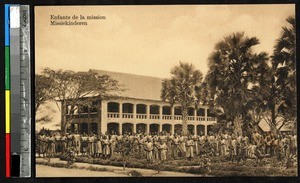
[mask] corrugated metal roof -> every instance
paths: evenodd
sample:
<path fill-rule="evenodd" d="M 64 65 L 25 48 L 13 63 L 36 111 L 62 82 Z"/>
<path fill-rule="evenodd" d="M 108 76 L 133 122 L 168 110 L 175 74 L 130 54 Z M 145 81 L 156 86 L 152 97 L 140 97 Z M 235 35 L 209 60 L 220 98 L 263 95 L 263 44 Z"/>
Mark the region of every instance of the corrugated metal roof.
<path fill-rule="evenodd" d="M 258 124 L 261 129 L 265 132 L 267 132 L 271 131 L 271 129 L 269 125 L 268 124 L 265 119 L 262 119 L 259 124 Z M 286 124 L 279 130 L 282 131 L 289 131 L 293 130 L 292 127 L 287 124 Z M 281 124 L 277 125 L 280 126 L 280 125 Z"/>
<path fill-rule="evenodd" d="M 100 75 L 108 75 L 119 82 L 120 86 L 121 84 L 125 90 L 121 95 L 121 96 L 126 97 L 139 99 L 158 100 L 162 100 L 160 99 L 162 84 L 162 78 L 147 76 L 124 73 L 123 73 L 108 71 L 91 69 L 90 71 L 97 73 Z"/>

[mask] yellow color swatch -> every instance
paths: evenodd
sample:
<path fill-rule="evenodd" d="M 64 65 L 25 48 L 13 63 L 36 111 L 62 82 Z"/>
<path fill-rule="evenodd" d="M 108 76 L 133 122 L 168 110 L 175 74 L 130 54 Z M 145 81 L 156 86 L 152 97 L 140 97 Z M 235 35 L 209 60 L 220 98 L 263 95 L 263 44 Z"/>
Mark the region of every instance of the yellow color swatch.
<path fill-rule="evenodd" d="M 10 90 L 6 90 L 5 93 L 5 112 L 6 110 L 5 115 L 5 125 L 6 133 L 10 133 L 10 114 L 11 116 L 10 111 Z"/>

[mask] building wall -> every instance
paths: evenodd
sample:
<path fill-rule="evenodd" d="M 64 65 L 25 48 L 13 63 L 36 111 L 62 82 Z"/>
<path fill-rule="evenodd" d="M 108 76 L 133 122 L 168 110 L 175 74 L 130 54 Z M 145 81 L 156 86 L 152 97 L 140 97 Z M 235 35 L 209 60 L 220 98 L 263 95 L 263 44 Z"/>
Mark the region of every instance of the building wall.
<path fill-rule="evenodd" d="M 101 107 L 102 112 L 101 117 L 102 120 L 101 125 L 101 132 L 103 133 L 107 131 L 107 125 L 113 123 L 117 123 L 119 126 L 119 132 L 122 132 L 122 124 L 128 123 L 133 125 L 133 132 L 136 133 L 137 129 L 136 128 L 138 124 L 146 124 L 146 132 L 148 133 L 150 129 L 150 125 L 157 124 L 160 132 L 163 125 L 167 124 L 171 126 L 171 133 L 174 133 L 175 125 L 182 125 L 182 119 L 181 115 L 174 115 L 175 107 L 179 107 L 179 105 L 176 105 L 171 108 L 171 115 L 162 115 L 163 106 L 170 106 L 168 103 L 160 101 L 156 101 L 136 99 L 119 99 L 107 100 L 103 100 Z M 194 110 L 194 114 L 188 117 L 189 118 L 188 125 L 194 128 L 194 132 L 197 131 L 197 126 L 201 125 L 204 129 L 205 136 L 207 133 L 207 126 L 212 125 L 216 122 L 216 118 L 212 117 L 208 117 L 207 114 L 208 106 L 199 106 L 205 110 L 205 116 L 197 116 L 197 112 L 198 111 Z M 119 112 L 109 112 L 107 105 L 112 102 L 119 103 Z M 133 113 L 124 113 L 122 110 L 122 106 L 126 103 L 133 104 Z M 146 105 L 147 109 L 146 110 L 146 114 L 137 114 L 137 104 L 142 104 Z M 159 107 L 159 114 L 150 114 L 150 106 L 154 105 Z"/>
<path fill-rule="evenodd" d="M 103 100 L 99 104 L 97 113 L 88 113 L 77 114 L 78 117 L 74 118 L 72 123 L 76 124 L 77 128 L 81 133 L 87 125 L 88 133 L 93 131 L 91 123 L 97 123 L 97 134 L 109 132 L 108 125 L 109 127 L 113 126 L 119 129 L 115 130 L 122 134 L 124 132 L 122 127 L 130 125 L 133 133 L 139 132 L 138 131 L 137 127 L 142 127 L 147 134 L 151 130 L 155 129 L 159 132 L 165 129 L 169 129 L 172 134 L 175 132 L 175 126 L 178 128 L 182 123 L 182 115 L 175 115 L 175 108 L 179 108 L 179 105 L 175 105 L 171 108 L 171 113 L 167 114 L 163 114 L 163 108 L 170 108 L 169 103 L 159 101 L 128 98 L 115 98 L 117 99 Z M 199 106 L 198 111 L 201 107 L 205 111 L 203 116 L 197 115 L 197 110 L 193 110 L 193 114 L 188 115 L 188 125 L 189 129 L 191 129 L 193 133 L 199 134 L 202 129 L 204 134 L 207 135 L 207 127 L 216 123 L 216 118 L 208 116 L 208 106 Z M 144 113 L 138 113 L 137 109 L 139 104 L 142 104 L 146 109 Z M 109 106 L 113 105 L 118 107 L 114 112 L 111 112 Z M 123 111 L 123 109 L 128 110 L 127 106 L 132 106 L 132 109 L 128 109 L 130 112 Z M 151 113 L 150 108 L 157 112 L 158 114 Z"/>

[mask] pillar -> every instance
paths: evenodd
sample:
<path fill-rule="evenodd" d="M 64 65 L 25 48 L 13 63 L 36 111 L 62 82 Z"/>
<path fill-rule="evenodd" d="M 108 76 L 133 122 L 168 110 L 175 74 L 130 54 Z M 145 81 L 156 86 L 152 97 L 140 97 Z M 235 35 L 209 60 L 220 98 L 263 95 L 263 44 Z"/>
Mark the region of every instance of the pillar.
<path fill-rule="evenodd" d="M 137 108 L 136 104 L 133 104 L 133 116 L 134 120 L 136 117 L 136 113 L 137 109 L 135 108 Z M 135 125 L 134 124 L 134 126 L 135 126 Z M 135 130 L 135 127 L 134 128 Z"/>
<path fill-rule="evenodd" d="M 207 112 L 208 114 L 207 110 L 209 109 L 205 108 L 205 122 L 207 122 L 208 118 Z"/>
<path fill-rule="evenodd" d="M 108 102 L 104 100 L 102 100 L 101 103 L 101 133 L 105 134 L 107 131 L 107 120 L 108 122 L 107 115 L 107 104 Z"/>
<path fill-rule="evenodd" d="M 171 126 L 171 133 L 174 134 L 175 132 L 175 125 L 173 123 Z"/>
<path fill-rule="evenodd" d="M 161 132 L 162 130 L 162 125 L 160 124 L 158 124 L 158 132 Z"/>
<path fill-rule="evenodd" d="M 195 107 L 194 112 L 194 121 L 197 121 L 197 109 Z"/>
<path fill-rule="evenodd" d="M 159 119 L 162 120 L 163 111 L 163 107 L 161 106 L 159 106 Z"/>
<path fill-rule="evenodd" d="M 149 123 L 146 124 L 146 132 L 148 134 L 150 133 L 150 126 Z M 149 122 L 149 121 L 148 121 Z"/>
<path fill-rule="evenodd" d="M 122 118 L 122 112 L 123 114 L 122 107 L 123 103 L 120 102 L 119 105 L 119 118 Z"/>
<path fill-rule="evenodd" d="M 119 123 L 119 134 L 122 135 L 122 123 Z"/>
<path fill-rule="evenodd" d="M 150 119 L 150 105 L 147 105 L 146 107 L 147 119 Z"/>
<path fill-rule="evenodd" d="M 97 120 L 98 125 L 98 129 L 97 133 L 100 134 L 101 134 L 102 131 L 101 130 L 103 124 L 102 123 L 103 120 L 102 115 L 102 106 L 101 108 L 102 104 L 101 106 L 101 100 L 97 105 L 98 109 L 97 113 L 98 119 L 97 118 L 98 122 Z"/>
<path fill-rule="evenodd" d="M 171 119 L 174 120 L 175 108 L 176 107 L 172 106 L 171 111 Z M 174 125 L 173 124 L 173 126 L 174 126 Z"/>
<path fill-rule="evenodd" d="M 207 133 L 207 125 L 204 125 L 204 134 L 206 137 Z"/>
<path fill-rule="evenodd" d="M 136 133 L 136 124 L 133 124 L 133 133 Z"/>
<path fill-rule="evenodd" d="M 197 127 L 198 126 L 194 125 L 194 135 L 197 135 Z"/>

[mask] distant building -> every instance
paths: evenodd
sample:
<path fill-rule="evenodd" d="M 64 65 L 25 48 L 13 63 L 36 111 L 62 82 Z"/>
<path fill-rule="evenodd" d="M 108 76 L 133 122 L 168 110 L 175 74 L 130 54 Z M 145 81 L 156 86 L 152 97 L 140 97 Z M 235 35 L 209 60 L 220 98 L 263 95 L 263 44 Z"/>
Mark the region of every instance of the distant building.
<path fill-rule="evenodd" d="M 258 125 L 259 129 L 259 131 L 264 133 L 269 132 L 271 131 L 271 127 L 268 124 L 265 119 L 262 119 Z M 280 128 L 279 132 L 289 132 L 296 131 L 294 132 L 298 131 L 293 127 L 292 122 L 288 123 L 287 123 Z M 279 123 L 278 128 L 280 125 Z"/>
<path fill-rule="evenodd" d="M 172 133 L 182 130 L 182 119 L 180 106 L 176 103 L 172 108 L 168 102 L 163 102 L 160 97 L 162 88 L 161 84 L 162 80 L 161 78 L 113 72 L 98 70 L 90 70 L 101 75 L 109 75 L 114 79 L 118 80 L 120 85 L 121 85 L 126 89 L 120 97 L 112 98 L 108 100 L 102 100 L 94 103 L 92 107 L 82 106 L 78 106 L 78 112 L 75 113 L 75 119 L 71 122 L 70 131 L 77 131 L 80 133 L 113 133 L 122 134 L 126 132 L 136 133 L 141 132 L 147 133 L 165 131 Z M 196 111 L 193 106 L 188 109 L 188 129 L 191 134 L 207 134 L 212 125 L 216 123 L 216 118 L 211 116 L 208 106 L 200 106 Z M 66 112 L 68 118 L 70 115 L 68 109 Z"/>

